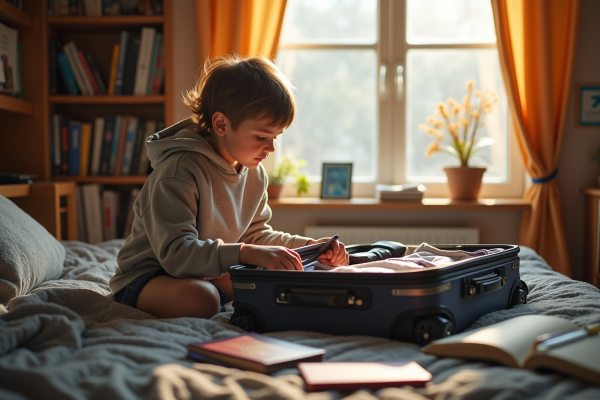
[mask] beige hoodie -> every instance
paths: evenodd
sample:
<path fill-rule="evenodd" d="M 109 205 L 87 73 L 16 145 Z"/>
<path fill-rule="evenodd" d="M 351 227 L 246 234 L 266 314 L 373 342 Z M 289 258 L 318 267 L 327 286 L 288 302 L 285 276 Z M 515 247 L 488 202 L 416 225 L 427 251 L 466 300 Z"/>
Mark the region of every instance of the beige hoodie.
<path fill-rule="evenodd" d="M 265 245 L 278 245 L 292 248 L 306 245 L 308 238 L 275 231 L 267 224 L 272 214 L 267 202 L 266 188 L 267 180 L 266 173 L 262 165 L 255 169 L 242 168 L 239 173 L 212 149 L 209 143 L 193 131 L 193 121 L 186 119 L 149 137 L 146 142 L 146 148 L 153 170 L 134 204 L 134 218 L 131 233 L 118 255 L 118 267 L 109 284 L 114 295 L 137 277 L 162 266 L 171 275 L 178 278 L 215 278 L 227 273 L 230 266 L 239 264 L 239 253 L 242 243 Z"/>

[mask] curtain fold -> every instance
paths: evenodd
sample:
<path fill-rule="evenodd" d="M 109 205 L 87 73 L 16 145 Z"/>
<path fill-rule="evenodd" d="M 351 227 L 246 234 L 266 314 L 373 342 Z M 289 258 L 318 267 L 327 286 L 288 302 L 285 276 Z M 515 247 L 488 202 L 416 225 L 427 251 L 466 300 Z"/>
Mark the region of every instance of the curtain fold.
<path fill-rule="evenodd" d="M 523 214 L 519 233 L 519 243 L 535 249 L 554 269 L 568 276 L 572 276 L 564 227 L 561 194 L 555 176 L 563 135 L 570 90 L 578 27 L 580 0 L 491 0 L 493 9 L 500 63 L 509 103 L 513 126 L 525 166 L 534 183 L 527 189 L 524 198 L 532 203 L 531 210 Z"/>
<path fill-rule="evenodd" d="M 286 0 L 196 0 L 195 4 L 200 60 L 230 53 L 234 53 L 247 57 L 262 55 L 269 58 L 275 58 L 286 4 Z"/>

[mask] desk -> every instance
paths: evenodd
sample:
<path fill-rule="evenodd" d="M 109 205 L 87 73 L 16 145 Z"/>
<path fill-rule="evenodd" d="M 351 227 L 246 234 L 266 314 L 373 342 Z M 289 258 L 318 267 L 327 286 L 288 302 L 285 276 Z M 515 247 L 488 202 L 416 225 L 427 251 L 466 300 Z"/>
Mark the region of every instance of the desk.
<path fill-rule="evenodd" d="M 585 202 L 585 265 L 585 280 L 599 288 L 600 286 L 600 278 L 599 274 L 600 264 L 600 237 L 599 233 L 600 227 L 599 213 L 600 203 L 600 188 L 584 188 L 582 191 L 586 197 Z"/>
<path fill-rule="evenodd" d="M 75 182 L 38 182 L 31 184 L 0 185 L 0 194 L 10 199 L 18 206 L 48 230 L 54 236 L 59 240 L 76 240 L 76 219 L 75 186 Z"/>

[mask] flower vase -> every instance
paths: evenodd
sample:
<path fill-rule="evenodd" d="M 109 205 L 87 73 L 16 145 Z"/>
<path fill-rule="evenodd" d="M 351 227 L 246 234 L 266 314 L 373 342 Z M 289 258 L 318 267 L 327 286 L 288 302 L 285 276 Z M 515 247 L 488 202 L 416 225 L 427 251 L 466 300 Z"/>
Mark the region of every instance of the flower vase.
<path fill-rule="evenodd" d="M 270 199 L 278 199 L 281 195 L 282 190 L 283 186 L 282 184 L 269 184 L 267 188 L 267 192 L 269 200 Z"/>
<path fill-rule="evenodd" d="M 450 193 L 450 198 L 453 200 L 475 200 L 478 198 L 481 186 L 483 175 L 486 170 L 485 167 L 468 167 L 445 167 L 444 170 L 447 176 L 448 185 Z"/>

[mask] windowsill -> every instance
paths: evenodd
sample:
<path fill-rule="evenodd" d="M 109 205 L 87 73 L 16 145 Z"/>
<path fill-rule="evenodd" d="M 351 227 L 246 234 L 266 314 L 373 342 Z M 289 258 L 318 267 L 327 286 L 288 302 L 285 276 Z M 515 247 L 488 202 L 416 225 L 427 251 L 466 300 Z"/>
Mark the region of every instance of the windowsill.
<path fill-rule="evenodd" d="M 475 201 L 455 201 L 445 198 L 425 198 L 421 201 L 384 201 L 374 198 L 330 199 L 325 199 L 305 197 L 292 197 L 288 198 L 270 199 L 268 203 L 272 209 L 303 210 L 351 210 L 355 211 L 362 210 L 422 210 L 469 211 L 480 211 L 484 210 L 495 211 L 525 211 L 530 209 L 531 203 L 520 198 L 508 199 L 479 199 Z"/>

